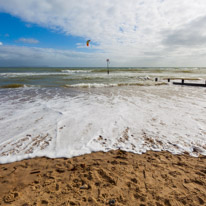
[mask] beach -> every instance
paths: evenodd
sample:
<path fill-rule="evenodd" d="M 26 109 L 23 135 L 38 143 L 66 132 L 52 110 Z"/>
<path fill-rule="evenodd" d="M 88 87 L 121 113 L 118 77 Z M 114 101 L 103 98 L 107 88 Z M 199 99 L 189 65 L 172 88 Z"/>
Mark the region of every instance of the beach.
<path fill-rule="evenodd" d="M 131 206 L 142 205 L 155 205 L 159 206 L 164 205 L 186 205 L 197 206 L 206 204 L 206 156 L 192 157 L 188 154 L 174 155 L 168 152 L 158 152 L 150 151 L 141 155 L 119 150 L 115 150 L 107 152 L 98 152 L 71 158 L 51 159 L 43 157 L 24 160 L 8 164 L 0 165 L 0 205 L 20 205 L 24 206 L 37 205 L 92 205 L 96 206 L 105 205 L 126 205 Z"/>
<path fill-rule="evenodd" d="M 0 0 L 0 149 L 0 206 L 147 206 L 206 206 L 206 13 L 206 1 L 202 0 L 150 0 L 146 1 L 138 0 L 125 1 L 69 0 Z"/>

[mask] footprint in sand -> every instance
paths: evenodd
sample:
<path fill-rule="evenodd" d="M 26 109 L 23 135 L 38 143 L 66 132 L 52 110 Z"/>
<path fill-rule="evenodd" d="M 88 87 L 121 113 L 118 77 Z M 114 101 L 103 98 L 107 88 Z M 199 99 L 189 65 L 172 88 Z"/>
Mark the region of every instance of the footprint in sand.
<path fill-rule="evenodd" d="M 19 194 L 16 192 L 12 192 L 7 195 L 5 196 L 4 197 L 3 199 L 5 203 L 9 203 L 13 202 L 18 198 Z"/>

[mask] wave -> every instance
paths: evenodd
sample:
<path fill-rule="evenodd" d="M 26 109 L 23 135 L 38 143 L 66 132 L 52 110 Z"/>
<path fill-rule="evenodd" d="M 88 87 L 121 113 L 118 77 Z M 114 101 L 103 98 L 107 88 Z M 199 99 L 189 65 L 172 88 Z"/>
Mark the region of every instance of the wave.
<path fill-rule="evenodd" d="M 190 77 L 192 78 L 188 77 L 165 77 L 161 79 L 166 80 L 168 79 L 173 80 L 183 80 L 181 79 L 188 80 L 201 80 L 204 78 L 200 78 Z"/>
<path fill-rule="evenodd" d="M 22 84 L 8 84 L 6 85 L 0 86 L 0 88 L 14 88 L 27 87 L 26 85 Z"/>
<path fill-rule="evenodd" d="M 88 73 L 92 72 L 92 70 L 61 70 L 62 73 Z"/>
<path fill-rule="evenodd" d="M 7 77 L 12 77 L 27 76 L 44 76 L 55 75 L 53 76 L 58 75 L 63 75 L 63 74 L 59 72 L 60 73 L 54 72 L 47 73 L 47 72 L 42 73 L 44 72 L 36 73 L 38 72 L 34 73 L 36 72 L 32 73 L 28 72 L 29 73 L 24 72 L 26 73 L 0 73 L 0 76 Z"/>
<path fill-rule="evenodd" d="M 79 83 L 81 84 L 76 84 L 70 85 L 66 84 L 65 87 L 74 88 L 72 87 L 77 88 L 92 88 L 107 87 L 114 87 L 119 85 L 117 84 L 107 84 L 99 83 L 101 84 L 97 83 Z"/>
<path fill-rule="evenodd" d="M 68 84 L 64 85 L 64 87 L 73 88 L 93 88 L 110 87 L 114 87 L 131 86 L 155 86 L 162 85 L 166 85 L 169 83 L 161 82 L 155 83 L 149 82 L 151 83 L 147 82 L 149 83 L 122 83 L 112 84 L 96 83 L 84 83 L 69 85 Z"/>

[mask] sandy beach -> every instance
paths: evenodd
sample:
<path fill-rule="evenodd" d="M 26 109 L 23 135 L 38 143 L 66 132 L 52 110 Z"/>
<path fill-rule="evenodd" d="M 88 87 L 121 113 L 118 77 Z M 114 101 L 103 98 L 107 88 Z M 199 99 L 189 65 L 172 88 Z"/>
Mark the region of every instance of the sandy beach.
<path fill-rule="evenodd" d="M 193 206 L 206 204 L 206 156 L 192 157 L 187 154 L 179 155 L 175 155 L 168 152 L 158 152 L 150 151 L 141 155 L 117 150 L 106 152 L 98 152 L 84 155 L 68 159 L 66 158 L 59 159 L 39 158 L 28 159 L 13 163 L 0 165 L 0 205 L 19 205 L 23 206 L 38 205 L 117 205 L 146 205 L 155 205 L 159 206 L 166 205 L 189 205 Z"/>

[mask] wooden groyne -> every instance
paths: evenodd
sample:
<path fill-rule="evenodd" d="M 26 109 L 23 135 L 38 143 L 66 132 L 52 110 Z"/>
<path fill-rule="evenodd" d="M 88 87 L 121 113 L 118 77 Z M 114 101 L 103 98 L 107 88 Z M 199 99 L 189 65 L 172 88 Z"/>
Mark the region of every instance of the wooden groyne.
<path fill-rule="evenodd" d="M 204 83 L 185 83 L 185 80 L 183 79 L 182 78 L 181 82 L 173 82 L 174 85 L 191 86 L 202 87 L 206 87 L 206 80 L 204 85 Z M 169 78 L 167 80 L 169 83 L 171 79 Z M 158 78 L 155 78 L 156 83 L 158 80 Z"/>
<path fill-rule="evenodd" d="M 201 87 L 206 87 L 206 84 L 192 83 L 185 83 L 173 82 L 173 84 L 178 85 L 192 86 Z"/>
<path fill-rule="evenodd" d="M 185 83 L 183 78 L 181 82 L 173 82 L 173 84 L 177 85 L 190 86 L 202 87 L 206 87 L 206 81 L 205 84 L 201 83 Z"/>

